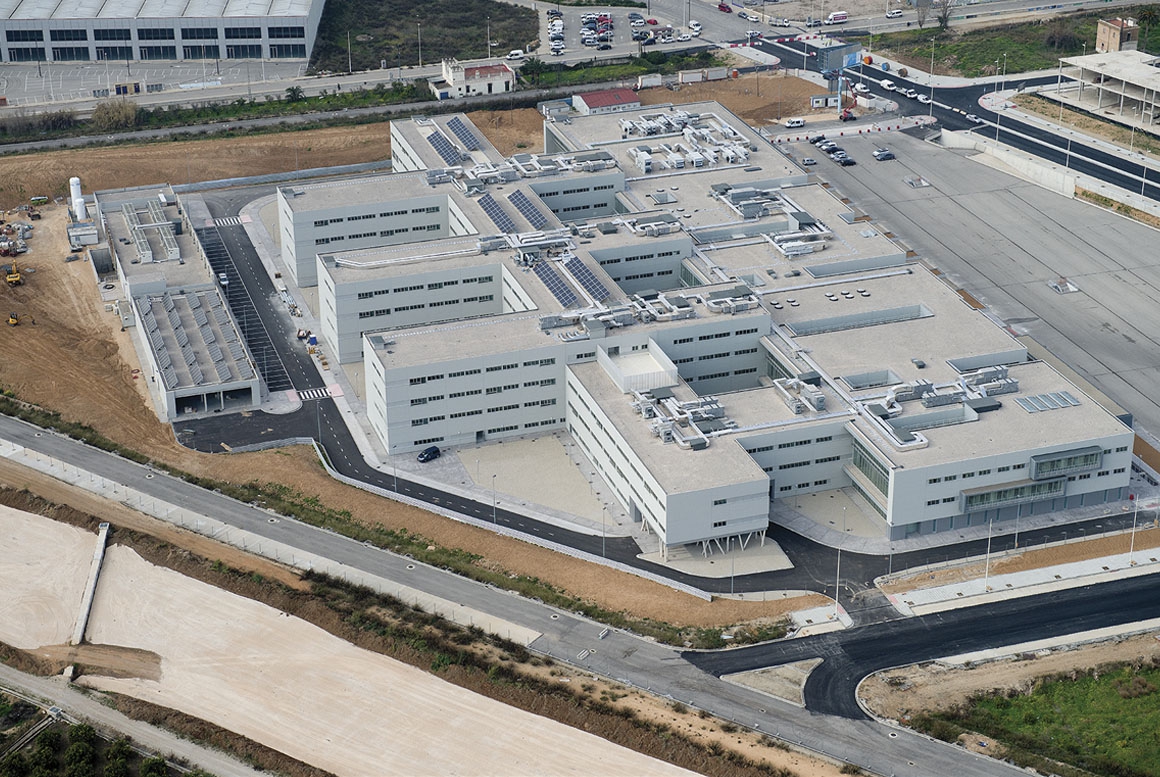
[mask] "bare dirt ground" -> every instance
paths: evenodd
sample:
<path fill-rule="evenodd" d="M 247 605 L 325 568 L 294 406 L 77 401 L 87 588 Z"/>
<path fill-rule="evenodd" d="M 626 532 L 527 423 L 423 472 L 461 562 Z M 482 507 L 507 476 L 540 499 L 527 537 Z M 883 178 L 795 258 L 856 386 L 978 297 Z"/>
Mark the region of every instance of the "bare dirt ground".
<path fill-rule="evenodd" d="M 419 533 L 437 544 L 468 549 L 483 556 L 486 564 L 542 579 L 605 607 L 681 625 L 724 626 L 761 617 L 776 617 L 801 604 L 793 601 L 748 602 L 730 601 L 704 602 L 632 576 L 614 572 L 434 516 L 426 511 L 399 505 L 333 481 L 324 475 L 311 450 L 303 447 L 238 455 L 196 453 L 176 444 L 170 427 L 159 422 L 147 404 L 144 389 L 132 371 L 139 367 L 128 334 L 121 332 L 117 317 L 105 311 L 88 261 L 62 262 L 67 250 L 63 236 L 64 207 L 48 206 L 22 265 L 35 268 L 24 286 L 8 290 L 10 308 L 21 313 L 24 322 L 0 339 L 0 384 L 23 398 L 59 412 L 67 419 L 86 422 L 110 438 L 157 459 L 197 475 L 238 483 L 270 480 L 270 472 L 278 472 L 278 482 L 293 483 L 305 494 L 316 495 L 328 506 L 350 512 L 361 519 Z M 233 554 L 230 550 L 202 551 L 210 559 Z M 169 535 L 176 544 L 195 540 L 191 535 Z"/>
<path fill-rule="evenodd" d="M 1106 556 L 1129 553 L 1131 540 L 1130 533 L 1050 547 L 1028 550 L 992 560 L 989 567 L 991 576 L 1037 569 Z M 986 561 L 982 559 L 977 561 L 895 578 L 879 586 L 882 591 L 889 594 L 940 586 L 984 577 Z M 1134 548 L 1144 559 L 1144 550 L 1160 547 L 1160 530 L 1149 522 L 1136 532 Z"/>
<path fill-rule="evenodd" d="M 22 649 L 66 642 L 71 638 L 96 543 L 93 534 L 74 527 L 48 520 L 0 505 L 0 580 L 4 581 L 0 588 L 0 641 Z"/>
<path fill-rule="evenodd" d="M 983 664 L 969 668 L 958 668 L 943 664 L 931 663 L 891 670 L 874 675 L 861 684 L 859 696 L 876 715 L 905 722 L 908 717 L 922 711 L 949 709 L 968 700 L 973 694 L 998 689 L 1014 689 L 1027 690 L 1036 678 L 1054 674 L 1081 671 L 1107 663 L 1122 661 L 1132 662 L 1141 657 L 1147 660 L 1160 654 L 1160 635 L 1150 633 L 1030 658 L 1015 658 Z"/>

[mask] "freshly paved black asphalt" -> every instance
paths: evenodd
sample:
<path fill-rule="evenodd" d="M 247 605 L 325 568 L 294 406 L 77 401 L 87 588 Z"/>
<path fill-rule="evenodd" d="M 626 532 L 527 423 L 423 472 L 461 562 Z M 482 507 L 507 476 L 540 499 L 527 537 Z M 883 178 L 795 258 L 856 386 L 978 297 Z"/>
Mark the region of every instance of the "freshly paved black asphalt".
<path fill-rule="evenodd" d="M 997 644 L 1008 645 L 1160 617 L 1160 587 L 1155 576 L 1144 576 L 1005 601 L 815 636 L 717 652 L 684 652 L 683 657 L 703 670 L 719 676 L 818 657 L 825 659 L 810 675 L 804 689 L 806 707 L 811 711 L 853 718 L 866 717 L 854 698 L 857 684 L 870 673 L 894 666 L 908 665 L 941 657 L 987 649 Z"/>

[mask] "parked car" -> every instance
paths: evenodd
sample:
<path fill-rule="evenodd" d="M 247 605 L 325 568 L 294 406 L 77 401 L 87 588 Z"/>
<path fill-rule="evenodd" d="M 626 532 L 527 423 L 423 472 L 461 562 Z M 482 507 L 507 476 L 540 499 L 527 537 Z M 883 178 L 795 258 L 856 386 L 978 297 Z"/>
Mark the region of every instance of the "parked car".
<path fill-rule="evenodd" d="M 759 38 L 763 36 L 763 32 L 759 30 L 747 30 L 746 33 L 747 38 L 751 39 L 754 38 Z"/>
<path fill-rule="evenodd" d="M 876 149 L 873 153 L 874 158 L 879 161 L 884 161 L 891 160 L 896 158 L 893 152 L 888 149 Z"/>
<path fill-rule="evenodd" d="M 523 50 L 516 49 L 511 51 L 506 55 L 506 59 L 511 60 L 519 60 L 524 58 L 525 54 L 524 54 Z"/>
<path fill-rule="evenodd" d="M 694 32 L 701 32 L 702 26 L 699 21 L 692 20 L 688 24 L 689 29 Z"/>
<path fill-rule="evenodd" d="M 769 21 L 770 26 L 779 27 L 786 27 L 790 26 L 790 20 L 787 18 L 771 18 Z"/>
<path fill-rule="evenodd" d="M 563 16 L 562 11 L 555 9 L 548 9 L 545 14 L 550 18 L 558 18 Z"/>
<path fill-rule="evenodd" d="M 853 91 L 858 94 L 869 94 L 870 90 L 869 86 L 864 83 L 858 83 L 853 87 Z"/>
<path fill-rule="evenodd" d="M 985 120 L 974 114 L 966 114 L 965 119 L 974 124 L 979 125 L 985 123 Z"/>
<path fill-rule="evenodd" d="M 895 84 L 892 80 L 887 79 L 883 79 L 880 83 L 881 88 L 886 91 L 895 91 L 897 88 Z"/>
<path fill-rule="evenodd" d="M 218 274 L 218 281 L 220 285 L 224 288 L 228 287 L 229 283 L 229 279 L 227 273 L 223 272 Z"/>
<path fill-rule="evenodd" d="M 601 43 L 597 48 L 598 51 L 607 51 L 612 49 L 612 45 L 608 43 Z"/>
<path fill-rule="evenodd" d="M 737 18 L 749 21 L 759 21 L 759 18 L 745 11 L 741 11 L 737 13 Z"/>
<path fill-rule="evenodd" d="M 421 463 L 426 463 L 438 459 L 441 455 L 441 450 L 436 446 L 430 446 L 419 453 L 416 460 Z"/>
<path fill-rule="evenodd" d="M 656 45 L 658 39 L 651 37 L 646 37 L 642 42 L 641 40 L 641 45 L 645 46 L 649 46 Z"/>
<path fill-rule="evenodd" d="M 642 41 L 650 38 L 647 32 L 641 30 L 637 30 L 632 33 L 631 38 L 634 41 Z"/>
<path fill-rule="evenodd" d="M 816 165 L 817 163 L 815 159 L 810 157 L 806 157 L 801 160 L 801 165 L 807 167 Z"/>
<path fill-rule="evenodd" d="M 654 26 L 659 24 L 658 20 L 655 18 L 649 18 L 645 20 L 646 24 Z"/>
<path fill-rule="evenodd" d="M 916 96 L 917 101 L 921 104 L 927 105 L 932 103 L 931 97 L 927 94 L 920 93 Z"/>
<path fill-rule="evenodd" d="M 893 9 L 888 11 L 885 15 L 886 18 L 898 18 L 903 16 L 904 12 L 900 9 Z"/>
<path fill-rule="evenodd" d="M 678 35 L 676 39 L 679 42 L 687 42 L 692 40 L 692 34 L 687 33 L 683 33 Z"/>
<path fill-rule="evenodd" d="M 646 22 L 642 19 L 635 19 L 630 22 L 630 27 L 637 28 L 646 26 Z"/>
<path fill-rule="evenodd" d="M 732 13 L 732 8 L 728 3 L 720 2 L 717 7 L 719 11 L 726 13 Z"/>
<path fill-rule="evenodd" d="M 914 99 L 918 98 L 918 91 L 912 88 L 907 90 L 903 93 L 907 98 Z"/>
<path fill-rule="evenodd" d="M 837 164 L 844 167 L 849 166 L 853 166 L 857 164 L 855 160 L 847 156 L 837 160 Z"/>
<path fill-rule="evenodd" d="M 630 20 L 643 19 L 643 15 L 638 12 L 631 12 L 626 15 Z"/>

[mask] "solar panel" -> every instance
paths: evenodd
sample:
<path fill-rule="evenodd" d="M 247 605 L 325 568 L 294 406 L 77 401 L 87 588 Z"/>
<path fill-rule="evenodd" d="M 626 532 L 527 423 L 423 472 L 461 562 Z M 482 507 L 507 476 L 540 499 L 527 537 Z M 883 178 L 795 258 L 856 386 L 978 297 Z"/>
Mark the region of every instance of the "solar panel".
<path fill-rule="evenodd" d="M 450 142 L 448 138 L 439 131 L 436 131 L 427 136 L 427 140 L 448 166 L 456 166 L 460 164 L 462 160 L 462 155 L 454 145 Z"/>
<path fill-rule="evenodd" d="M 508 195 L 508 199 L 535 229 L 542 229 L 547 225 L 548 220 L 544 215 L 526 195 L 523 191 L 517 190 Z"/>
<path fill-rule="evenodd" d="M 480 206 L 492 221 L 498 229 L 507 234 L 513 234 L 518 231 L 514 222 L 502 209 L 498 202 L 489 194 L 484 193 L 478 200 Z"/>
<path fill-rule="evenodd" d="M 607 288 L 599 281 L 591 270 L 577 257 L 572 257 L 565 262 L 565 267 L 577 280 L 586 291 L 597 301 L 602 301 L 611 296 Z"/>
<path fill-rule="evenodd" d="M 550 265 L 542 261 L 534 265 L 534 270 L 536 274 L 563 306 L 567 307 L 577 302 L 577 297 Z"/>
<path fill-rule="evenodd" d="M 480 146 L 475 135 L 457 115 L 447 122 L 448 127 L 462 143 L 465 148 L 470 151 L 478 150 Z"/>

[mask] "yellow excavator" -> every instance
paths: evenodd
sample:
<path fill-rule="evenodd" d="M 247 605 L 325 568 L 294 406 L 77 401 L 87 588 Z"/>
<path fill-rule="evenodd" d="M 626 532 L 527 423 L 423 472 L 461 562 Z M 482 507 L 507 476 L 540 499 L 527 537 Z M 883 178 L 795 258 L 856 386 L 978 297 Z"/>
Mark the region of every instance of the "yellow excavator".
<path fill-rule="evenodd" d="M 23 285 L 23 279 L 21 274 L 15 257 L 14 256 L 11 265 L 7 271 L 5 279 L 8 285 L 13 286 Z"/>
<path fill-rule="evenodd" d="M 17 326 L 20 322 L 20 318 L 16 312 L 10 312 L 7 322 L 9 326 Z"/>

